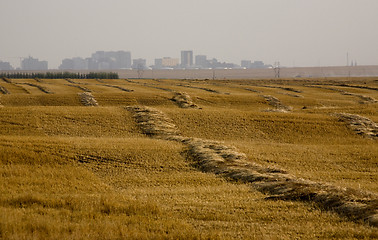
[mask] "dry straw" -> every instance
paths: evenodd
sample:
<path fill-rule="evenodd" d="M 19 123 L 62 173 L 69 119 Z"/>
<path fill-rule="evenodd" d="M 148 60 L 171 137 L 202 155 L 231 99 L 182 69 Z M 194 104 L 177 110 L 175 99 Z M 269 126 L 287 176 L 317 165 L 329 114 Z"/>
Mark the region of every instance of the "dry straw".
<path fill-rule="evenodd" d="M 316 203 L 319 206 L 327 210 L 331 210 L 356 221 L 363 220 L 374 226 L 378 226 L 378 199 L 376 195 L 372 193 L 367 193 L 352 189 L 338 187 L 297 178 L 280 169 L 268 167 L 264 167 L 248 160 L 245 154 L 239 152 L 236 148 L 227 146 L 220 142 L 180 136 L 176 127 L 171 120 L 160 111 L 142 106 L 127 107 L 127 109 L 134 113 L 134 117 L 144 133 L 148 135 L 168 140 L 172 140 L 181 142 L 188 146 L 188 154 L 197 164 L 198 168 L 205 172 L 213 173 L 232 180 L 248 183 L 255 187 L 258 191 L 271 195 L 266 199 L 296 200 Z"/>
<path fill-rule="evenodd" d="M 4 77 L 3 76 L 2 80 L 7 83 L 12 83 L 12 80 L 8 78 Z"/>
<path fill-rule="evenodd" d="M 278 99 L 277 98 L 270 95 L 261 95 L 261 97 L 265 98 L 265 100 L 275 109 L 269 109 L 265 111 L 274 112 L 287 112 L 292 111 L 292 107 L 291 106 L 287 106 L 285 105 Z"/>
<path fill-rule="evenodd" d="M 372 103 L 377 103 L 378 101 L 375 99 L 371 97 L 363 95 L 356 94 L 354 93 L 346 92 L 346 91 L 334 88 L 321 86 L 307 85 L 308 87 L 312 87 L 317 88 L 330 90 L 338 92 L 343 95 L 352 96 L 360 98 L 361 101 L 360 102 L 361 104 Z"/>
<path fill-rule="evenodd" d="M 193 102 L 191 98 L 187 93 L 183 92 L 177 92 L 171 100 L 177 103 L 177 105 L 181 108 L 190 108 L 199 109 L 198 105 L 197 105 Z"/>
<path fill-rule="evenodd" d="M 5 94 L 10 94 L 10 93 L 5 87 L 1 86 L 0 87 L 0 93 Z"/>
<path fill-rule="evenodd" d="M 85 92 L 83 93 L 79 93 L 80 98 L 81 102 L 84 106 L 98 106 L 98 104 L 96 100 L 93 95 L 89 92 Z"/>
<path fill-rule="evenodd" d="M 63 79 L 70 83 L 74 84 L 78 84 L 78 83 L 69 78 L 67 78 Z"/>
<path fill-rule="evenodd" d="M 133 92 L 134 90 L 124 88 L 119 86 L 106 84 L 103 86 L 111 87 L 109 88 L 114 88 L 118 89 L 122 91 L 129 92 Z"/>
<path fill-rule="evenodd" d="M 378 137 L 378 124 L 367 118 L 362 116 L 345 113 L 337 113 L 339 114 L 334 114 L 341 120 L 347 123 L 348 123 L 349 127 L 358 134 L 375 139 L 377 139 Z"/>
<path fill-rule="evenodd" d="M 85 92 L 91 92 L 91 90 L 85 87 L 84 87 L 77 85 L 71 84 L 67 84 L 67 86 L 74 87 L 79 89 Z"/>
<path fill-rule="evenodd" d="M 41 91 L 47 94 L 52 94 L 52 92 L 46 88 L 42 86 L 36 84 L 30 83 L 16 83 L 18 84 L 31 86 L 37 88 Z"/>

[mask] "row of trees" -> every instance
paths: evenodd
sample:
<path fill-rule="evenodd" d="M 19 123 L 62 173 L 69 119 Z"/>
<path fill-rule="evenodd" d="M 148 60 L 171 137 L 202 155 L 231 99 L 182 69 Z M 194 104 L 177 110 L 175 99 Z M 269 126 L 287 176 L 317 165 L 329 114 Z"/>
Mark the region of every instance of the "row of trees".
<path fill-rule="evenodd" d="M 44 73 L 30 73 L 19 72 L 15 73 L 0 73 L 0 78 L 10 78 L 31 79 L 37 78 L 44 79 L 64 79 L 68 78 L 77 79 L 98 79 L 96 78 L 103 79 L 117 79 L 119 78 L 118 73 L 108 72 L 99 72 L 81 73 L 59 72 L 54 73 L 50 72 Z"/>

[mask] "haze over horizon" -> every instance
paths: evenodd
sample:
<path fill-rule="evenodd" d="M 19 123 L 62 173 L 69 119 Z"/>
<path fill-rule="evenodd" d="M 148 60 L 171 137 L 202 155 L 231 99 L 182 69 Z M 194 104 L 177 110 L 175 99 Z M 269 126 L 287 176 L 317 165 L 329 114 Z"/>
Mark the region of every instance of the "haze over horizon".
<path fill-rule="evenodd" d="M 150 66 L 155 58 L 167 57 L 180 58 L 180 50 L 193 50 L 195 55 L 206 55 L 210 58 L 216 58 L 220 61 L 240 64 L 241 60 L 261 60 L 270 65 L 279 60 L 282 66 L 346 66 L 348 52 L 350 61 L 357 61 L 358 65 L 378 65 L 378 33 L 376 25 L 378 21 L 378 0 L 330 0 L 237 0 L 233 1 L 219 0 L 162 0 L 158 1 L 148 0 L 135 1 L 123 0 L 94 1 L 86 0 L 68 0 L 64 1 L 50 0 L 1 0 L 0 5 L 0 60 L 10 62 L 15 67 L 19 67 L 19 57 L 32 56 L 41 60 L 49 60 L 49 68 L 57 68 L 64 58 L 81 57 L 89 57 L 95 50 L 116 51 L 120 50 L 131 51 L 133 58 L 146 58 Z"/>

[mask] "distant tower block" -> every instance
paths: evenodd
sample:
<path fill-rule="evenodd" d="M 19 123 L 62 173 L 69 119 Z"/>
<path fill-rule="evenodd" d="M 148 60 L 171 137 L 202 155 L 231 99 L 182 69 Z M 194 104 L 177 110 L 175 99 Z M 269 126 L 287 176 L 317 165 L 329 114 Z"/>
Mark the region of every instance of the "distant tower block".
<path fill-rule="evenodd" d="M 193 51 L 181 51 L 181 67 L 189 67 L 193 66 Z"/>

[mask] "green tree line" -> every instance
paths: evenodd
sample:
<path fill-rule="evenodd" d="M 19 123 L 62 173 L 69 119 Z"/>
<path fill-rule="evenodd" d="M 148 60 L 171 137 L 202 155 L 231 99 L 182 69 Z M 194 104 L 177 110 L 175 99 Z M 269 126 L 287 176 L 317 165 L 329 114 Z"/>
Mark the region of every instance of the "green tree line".
<path fill-rule="evenodd" d="M 63 79 L 67 78 L 78 79 L 98 79 L 96 78 L 103 79 L 117 79 L 119 78 L 118 73 L 108 72 L 100 72 L 80 73 L 60 72 L 54 73 L 50 72 L 44 73 L 29 73 L 17 72 L 15 73 L 0 73 L 0 78 L 8 78 L 12 79 L 16 78 L 25 79 L 32 79 L 36 78 L 43 79 Z"/>

